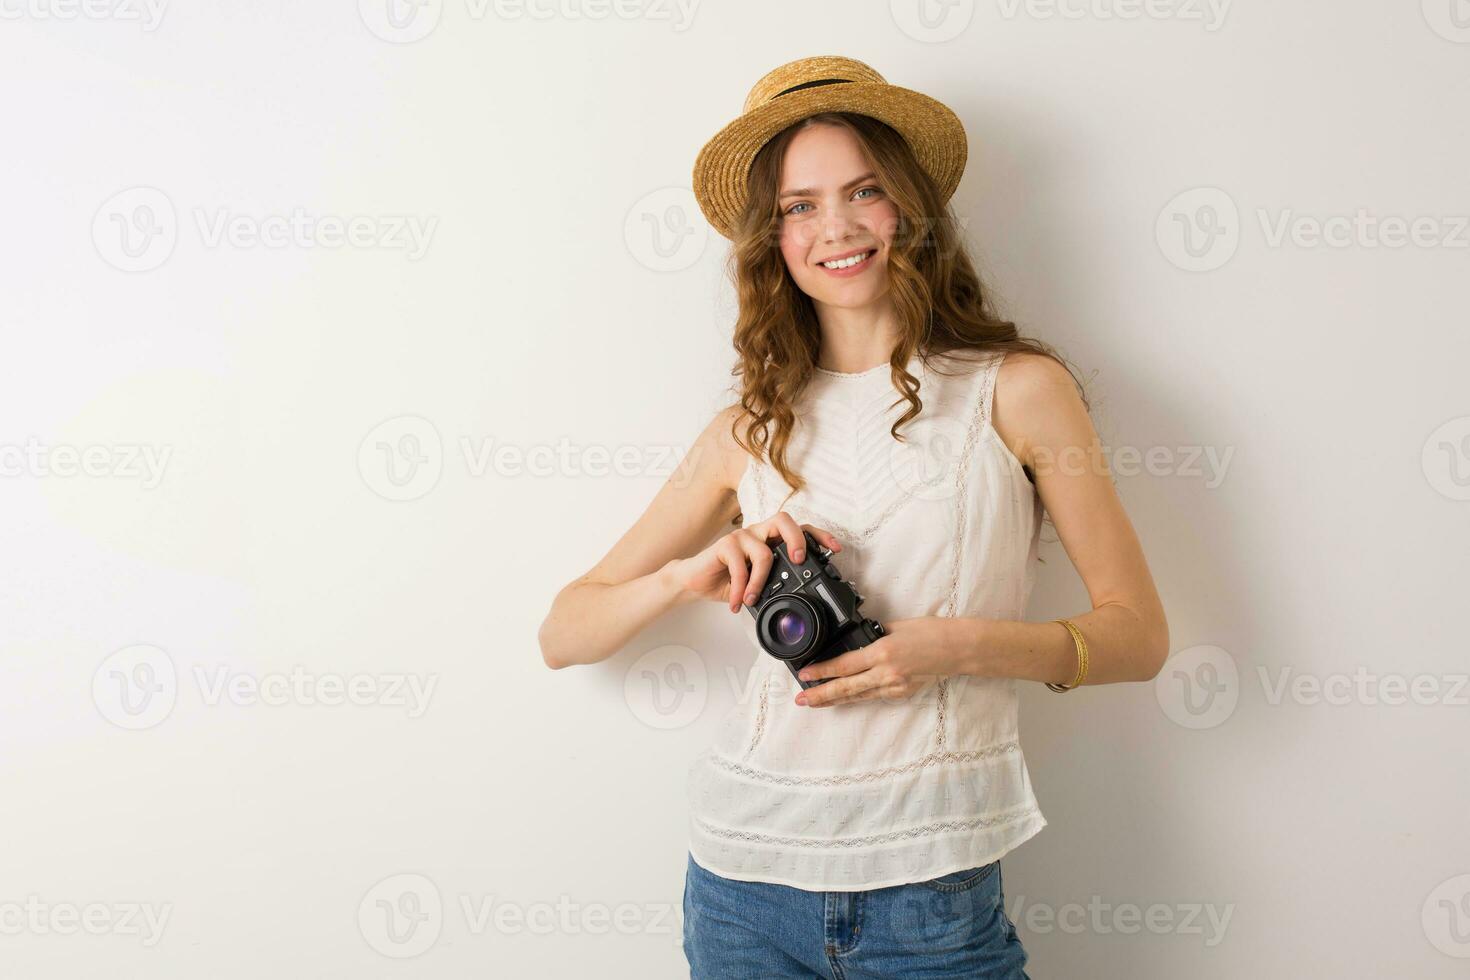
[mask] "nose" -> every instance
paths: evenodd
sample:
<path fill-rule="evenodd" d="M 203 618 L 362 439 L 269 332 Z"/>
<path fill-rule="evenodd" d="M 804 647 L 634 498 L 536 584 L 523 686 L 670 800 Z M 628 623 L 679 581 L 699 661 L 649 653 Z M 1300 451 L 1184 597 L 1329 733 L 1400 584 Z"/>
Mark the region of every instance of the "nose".
<path fill-rule="evenodd" d="M 861 234 L 863 218 L 852 204 L 843 201 L 824 205 L 819 216 L 804 225 L 800 232 L 808 246 L 820 246 L 825 251 L 841 247 Z"/>
<path fill-rule="evenodd" d="M 857 223 L 852 207 L 848 202 L 844 201 L 827 207 L 824 211 L 819 223 L 821 239 L 826 244 L 839 244 L 851 237 Z"/>

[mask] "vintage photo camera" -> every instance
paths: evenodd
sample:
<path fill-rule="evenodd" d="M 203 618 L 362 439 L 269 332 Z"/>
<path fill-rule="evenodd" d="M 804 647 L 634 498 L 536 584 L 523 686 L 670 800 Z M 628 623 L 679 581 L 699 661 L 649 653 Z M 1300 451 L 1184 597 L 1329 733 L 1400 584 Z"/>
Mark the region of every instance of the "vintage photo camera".
<path fill-rule="evenodd" d="M 773 561 L 759 601 L 746 608 L 755 619 L 758 642 L 765 651 L 785 663 L 794 676 L 806 666 L 870 644 L 886 633 L 881 623 L 863 617 L 858 610 L 864 599 L 828 560 L 832 552 L 817 543 L 805 529 L 805 562 L 792 562 L 784 538 L 772 545 Z M 804 689 L 826 682 L 829 678 L 806 682 L 796 681 Z"/>

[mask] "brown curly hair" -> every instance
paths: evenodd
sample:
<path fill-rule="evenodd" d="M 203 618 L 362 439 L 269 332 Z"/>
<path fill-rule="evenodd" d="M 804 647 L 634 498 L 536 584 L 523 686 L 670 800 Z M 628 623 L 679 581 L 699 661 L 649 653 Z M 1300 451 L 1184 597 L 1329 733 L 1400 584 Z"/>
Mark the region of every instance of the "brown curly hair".
<path fill-rule="evenodd" d="M 1025 351 L 1052 357 L 1071 373 L 1086 406 L 1084 384 L 1063 357 L 1044 341 L 1020 336 L 1014 323 L 999 316 L 967 253 L 955 217 L 901 135 L 885 123 L 864 115 L 842 112 L 809 116 L 777 134 L 757 153 L 750 168 L 747 206 L 736 227 L 726 269 L 736 289 L 739 310 L 732 339 L 739 359 L 731 372 L 737 379 L 741 412 L 732 423 L 733 440 L 751 455 L 768 460 L 795 492 L 806 484 L 789 466 L 786 455 L 794 424 L 793 402 L 816 370 L 821 332 L 812 300 L 792 281 L 779 247 L 782 215 L 777 194 L 784 155 L 794 135 L 805 127 L 824 124 L 845 127 L 855 135 L 880 185 L 900 217 L 886 264 L 891 294 L 898 315 L 900 336 L 890 360 L 893 385 L 910 407 L 890 428 L 895 439 L 904 440 L 898 429 L 922 412 L 918 381 L 906 368 L 916 353 L 926 368 L 938 371 L 938 356 L 979 357 L 998 351 Z"/>

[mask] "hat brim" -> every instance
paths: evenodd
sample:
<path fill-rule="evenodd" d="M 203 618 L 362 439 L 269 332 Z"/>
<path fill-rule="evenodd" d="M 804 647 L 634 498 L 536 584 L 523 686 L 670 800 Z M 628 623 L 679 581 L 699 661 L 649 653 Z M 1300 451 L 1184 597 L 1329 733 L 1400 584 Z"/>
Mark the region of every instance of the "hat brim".
<path fill-rule="evenodd" d="M 942 201 L 948 201 L 959 184 L 967 159 L 967 138 L 962 124 L 954 112 L 942 103 L 916 91 L 882 83 L 850 82 L 795 91 L 752 109 L 725 126 L 706 143 L 697 156 L 692 174 L 693 193 L 707 221 L 723 236 L 731 239 L 748 194 L 747 173 L 757 152 L 776 134 L 803 118 L 823 112 L 848 112 L 876 118 L 897 130 L 910 145 L 918 161 L 937 187 Z"/>

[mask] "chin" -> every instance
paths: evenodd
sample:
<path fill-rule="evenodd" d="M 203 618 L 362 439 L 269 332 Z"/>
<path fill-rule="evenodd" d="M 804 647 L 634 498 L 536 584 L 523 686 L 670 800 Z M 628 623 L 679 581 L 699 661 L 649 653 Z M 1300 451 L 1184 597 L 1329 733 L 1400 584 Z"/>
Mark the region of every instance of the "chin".
<path fill-rule="evenodd" d="M 852 283 L 846 289 L 841 285 L 834 286 L 831 282 L 821 282 L 809 294 L 816 300 L 830 306 L 842 308 L 859 308 L 869 305 L 885 293 L 888 285 L 885 279 L 872 283 Z"/>
<path fill-rule="evenodd" d="M 844 308 L 857 308 L 867 305 L 882 296 L 887 290 L 889 285 L 886 276 L 879 275 L 863 281 L 835 282 L 824 278 L 805 284 L 798 284 L 812 299 L 829 306 Z"/>
<path fill-rule="evenodd" d="M 827 296 L 820 296 L 813 297 L 818 301 L 829 307 L 837 308 L 860 309 L 871 305 L 882 294 L 865 290 L 861 293 L 837 293 Z"/>

